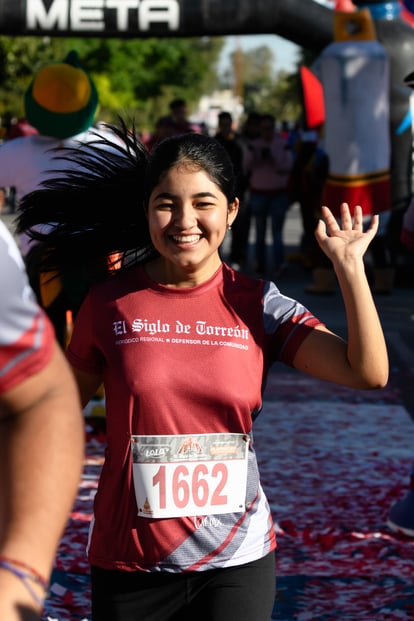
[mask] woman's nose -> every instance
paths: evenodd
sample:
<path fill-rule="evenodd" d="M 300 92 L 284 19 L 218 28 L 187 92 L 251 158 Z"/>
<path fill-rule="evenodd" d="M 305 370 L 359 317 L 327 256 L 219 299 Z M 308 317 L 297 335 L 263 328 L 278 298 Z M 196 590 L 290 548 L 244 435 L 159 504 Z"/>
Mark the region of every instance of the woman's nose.
<path fill-rule="evenodd" d="M 175 212 L 174 222 L 176 226 L 178 226 L 183 229 L 189 229 L 197 223 L 196 213 L 194 209 L 191 205 L 181 205 Z"/>

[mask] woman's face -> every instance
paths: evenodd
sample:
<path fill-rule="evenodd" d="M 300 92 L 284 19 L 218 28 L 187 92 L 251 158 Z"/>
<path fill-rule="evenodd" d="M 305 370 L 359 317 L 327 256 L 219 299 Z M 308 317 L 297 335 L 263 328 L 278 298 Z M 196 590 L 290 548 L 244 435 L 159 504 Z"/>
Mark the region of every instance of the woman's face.
<path fill-rule="evenodd" d="M 219 268 L 221 261 L 218 250 L 224 238 L 228 226 L 232 224 L 237 214 L 238 199 L 229 206 L 226 197 L 219 188 L 204 171 L 184 163 L 169 170 L 152 192 L 148 204 L 148 217 L 150 234 L 154 245 L 161 256 L 149 269 L 150 275 L 163 284 L 179 286 L 194 286 L 210 278 Z"/>

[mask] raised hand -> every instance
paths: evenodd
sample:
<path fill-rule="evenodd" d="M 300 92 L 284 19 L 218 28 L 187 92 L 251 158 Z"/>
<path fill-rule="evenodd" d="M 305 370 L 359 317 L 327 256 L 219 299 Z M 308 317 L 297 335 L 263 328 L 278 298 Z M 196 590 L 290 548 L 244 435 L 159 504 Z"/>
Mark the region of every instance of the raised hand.
<path fill-rule="evenodd" d="M 379 219 L 378 215 L 373 216 L 367 229 L 364 232 L 362 208 L 359 206 L 354 207 L 354 212 L 352 217 L 348 203 L 342 203 L 340 209 L 341 213 L 340 224 L 336 219 L 329 208 L 325 206 L 322 207 L 322 215 L 323 219 L 320 220 L 315 231 L 315 236 L 321 248 L 334 264 L 339 262 L 343 263 L 349 261 L 357 259 L 361 259 L 364 255 L 370 243 L 375 236 L 378 229 Z"/>

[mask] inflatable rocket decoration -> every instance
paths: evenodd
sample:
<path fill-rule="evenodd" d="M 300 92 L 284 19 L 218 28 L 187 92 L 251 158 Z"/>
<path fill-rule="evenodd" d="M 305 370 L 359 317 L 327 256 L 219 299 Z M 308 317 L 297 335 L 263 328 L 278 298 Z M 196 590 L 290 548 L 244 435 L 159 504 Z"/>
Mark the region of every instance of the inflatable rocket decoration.
<path fill-rule="evenodd" d="M 334 41 L 323 50 L 318 60 L 317 69 L 323 88 L 325 103 L 324 147 L 330 158 L 330 171 L 325 187 L 323 201 L 338 215 L 341 202 L 348 202 L 350 206 L 362 205 L 364 216 L 391 210 L 391 195 L 390 172 L 391 147 L 389 123 L 389 61 L 385 48 L 377 39 L 372 19 L 368 9 L 352 12 L 334 12 Z"/>

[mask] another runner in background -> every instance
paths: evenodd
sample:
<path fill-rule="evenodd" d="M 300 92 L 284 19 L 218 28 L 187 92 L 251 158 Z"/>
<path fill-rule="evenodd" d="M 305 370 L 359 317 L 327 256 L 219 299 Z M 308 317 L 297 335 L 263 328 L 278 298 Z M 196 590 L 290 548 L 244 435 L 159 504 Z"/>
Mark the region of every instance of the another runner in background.
<path fill-rule="evenodd" d="M 62 62 L 51 62 L 41 67 L 35 74 L 25 94 L 24 103 L 27 119 L 37 130 L 35 134 L 17 137 L 0 145 L 0 186 L 15 187 L 18 212 L 20 199 L 37 188 L 50 176 L 54 174 L 51 169 L 68 169 L 69 165 L 62 159 L 55 159 L 57 150 L 69 146 L 81 148 L 81 144 L 96 137 L 90 130 L 94 120 L 98 102 L 98 94 L 94 83 L 89 75 L 81 66 L 77 52 L 72 50 Z M 27 269 L 31 285 L 40 303 L 46 311 L 53 324 L 58 341 L 64 348 L 66 335 L 66 314 L 68 310 L 76 314 L 78 300 L 82 298 L 84 283 L 81 279 L 75 280 L 70 278 L 70 270 L 61 275 L 61 280 L 52 283 L 32 268 L 32 257 L 33 245 L 22 230 L 18 241 Z M 45 223 L 46 230 L 50 223 Z"/>
<path fill-rule="evenodd" d="M 52 326 L 44 313 L 38 306 L 28 283 L 21 256 L 11 235 L 4 224 L 0 222 L 0 359 L 0 619 L 10 621 L 32 621 L 39 619 L 57 547 L 76 494 L 82 466 L 84 428 L 78 393 L 72 374 L 62 352 L 55 339 Z"/>

